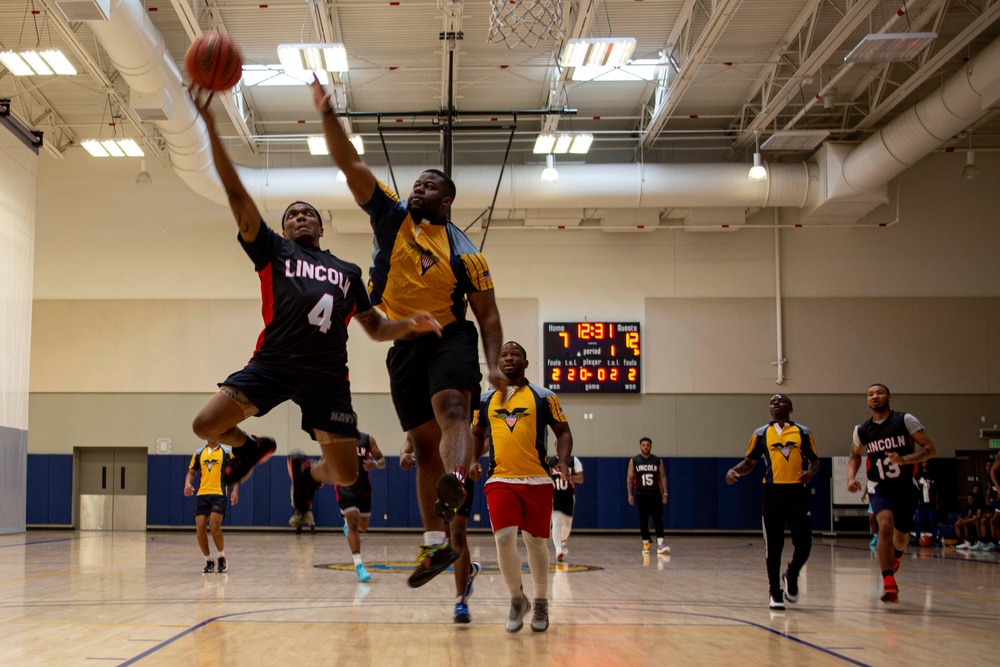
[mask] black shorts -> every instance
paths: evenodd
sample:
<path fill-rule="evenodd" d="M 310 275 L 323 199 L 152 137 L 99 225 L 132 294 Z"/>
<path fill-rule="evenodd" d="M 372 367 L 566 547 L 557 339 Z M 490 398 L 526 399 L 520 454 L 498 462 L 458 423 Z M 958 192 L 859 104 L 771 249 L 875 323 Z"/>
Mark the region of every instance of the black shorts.
<path fill-rule="evenodd" d="M 367 517 L 371 515 L 372 494 L 362 494 L 354 493 L 351 487 L 344 487 L 336 486 L 337 499 L 341 515 L 352 510 L 357 511 L 363 516 Z"/>
<path fill-rule="evenodd" d="M 228 503 L 228 499 L 226 495 L 208 494 L 196 496 L 196 506 L 194 516 L 206 516 L 212 513 L 219 514 L 225 516 Z"/>
<path fill-rule="evenodd" d="M 475 482 L 466 477 L 464 481 L 464 486 L 466 493 L 465 501 L 455 513 L 468 519 L 470 517 L 475 493 Z"/>
<path fill-rule="evenodd" d="M 301 428 L 315 440 L 314 429 L 355 438 L 359 436 L 352 406 L 349 381 L 344 373 L 315 367 L 292 364 L 280 367 L 251 362 L 245 368 L 232 374 L 220 385 L 230 385 L 240 389 L 259 411 L 257 416 L 262 416 L 284 401 L 291 400 L 301 408 L 302 415 Z"/>
<path fill-rule="evenodd" d="M 575 496 L 571 494 L 561 494 L 556 492 L 554 496 L 553 507 L 553 511 L 557 511 L 567 516 L 572 517 L 575 504 Z"/>
<path fill-rule="evenodd" d="M 917 503 L 917 495 L 915 487 L 912 493 L 907 489 L 903 489 L 898 492 L 889 494 L 881 494 L 877 492 L 868 496 L 873 512 L 876 516 L 881 512 L 888 509 L 893 515 L 894 530 L 908 534 L 913 526 Z"/>
<path fill-rule="evenodd" d="M 453 389 L 469 391 L 472 404 L 477 404 L 481 389 L 482 375 L 479 368 L 479 337 L 475 325 L 469 321 L 458 321 L 445 326 L 440 339 L 432 333 L 413 340 L 397 340 L 389 350 L 386 361 L 389 374 L 392 399 L 402 430 L 408 431 L 434 419 L 431 397 L 439 391 Z"/>

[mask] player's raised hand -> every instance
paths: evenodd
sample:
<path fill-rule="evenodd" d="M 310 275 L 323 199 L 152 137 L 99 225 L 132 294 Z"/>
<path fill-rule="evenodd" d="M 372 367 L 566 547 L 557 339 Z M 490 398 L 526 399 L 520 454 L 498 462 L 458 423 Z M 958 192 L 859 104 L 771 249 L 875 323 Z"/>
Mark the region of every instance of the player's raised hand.
<path fill-rule="evenodd" d="M 309 84 L 312 95 L 314 107 L 322 114 L 333 108 L 331 104 L 331 99 L 332 93 L 326 92 L 318 78 L 314 75 L 313 81 Z"/>

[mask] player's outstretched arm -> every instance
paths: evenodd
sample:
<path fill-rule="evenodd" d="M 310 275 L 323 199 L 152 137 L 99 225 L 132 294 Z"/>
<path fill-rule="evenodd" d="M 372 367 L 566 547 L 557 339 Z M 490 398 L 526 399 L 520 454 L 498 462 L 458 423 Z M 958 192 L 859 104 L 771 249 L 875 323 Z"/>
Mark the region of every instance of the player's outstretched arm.
<path fill-rule="evenodd" d="M 509 381 L 498 368 L 499 354 L 503 341 L 502 326 L 493 288 L 487 290 L 473 292 L 468 295 L 468 300 L 479 325 L 480 331 L 488 373 L 488 380 L 490 385 L 498 390 L 505 391 Z"/>
<path fill-rule="evenodd" d="M 356 318 L 371 338 L 378 341 L 383 341 L 422 335 L 432 333 L 441 336 L 442 327 L 430 313 L 423 311 L 419 311 L 407 318 L 399 320 L 391 320 L 387 318 L 376 308 L 371 308 L 357 314 Z"/>
<path fill-rule="evenodd" d="M 316 77 L 310 85 L 315 108 L 321 114 L 325 140 L 332 159 L 347 179 L 348 186 L 358 205 L 363 206 L 371 200 L 377 186 L 377 181 L 367 165 L 360 157 L 344 131 L 332 103 L 331 94 L 326 92 Z"/>
<path fill-rule="evenodd" d="M 261 215 L 255 203 L 243 185 L 230 158 L 225 150 L 217 133 L 214 117 L 208 107 L 211 100 L 211 96 L 204 100 L 199 99 L 200 94 L 192 93 L 192 100 L 205 123 L 210 142 L 214 165 L 225 190 L 232 211 L 239 227 L 241 238 L 249 243 L 255 240 L 260 227 Z"/>
<path fill-rule="evenodd" d="M 571 431 L 568 423 L 564 422 L 555 422 L 550 425 L 556 437 L 556 442 L 555 446 L 558 463 L 555 467 L 564 481 L 570 481 L 569 471 L 572 460 L 572 454 L 573 440 Z"/>

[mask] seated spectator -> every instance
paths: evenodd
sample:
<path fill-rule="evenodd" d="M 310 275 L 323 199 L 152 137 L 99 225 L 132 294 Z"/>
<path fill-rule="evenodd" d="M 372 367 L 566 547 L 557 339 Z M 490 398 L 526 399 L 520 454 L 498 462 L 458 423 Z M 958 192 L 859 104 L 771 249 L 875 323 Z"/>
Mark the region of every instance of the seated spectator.
<path fill-rule="evenodd" d="M 967 512 L 958 518 L 955 525 L 956 536 L 960 541 L 955 548 L 961 550 L 970 550 L 980 543 L 978 530 L 986 507 L 985 499 L 982 494 L 980 485 L 975 483 L 967 498 Z M 969 538 L 975 536 L 975 543 L 970 543 Z"/>
<path fill-rule="evenodd" d="M 990 484 L 982 519 L 979 526 L 980 543 L 972 548 L 981 551 L 994 551 L 998 549 L 998 535 L 997 528 L 1000 527 L 1000 521 L 998 507 L 1000 503 L 1000 495 L 995 487 Z"/>

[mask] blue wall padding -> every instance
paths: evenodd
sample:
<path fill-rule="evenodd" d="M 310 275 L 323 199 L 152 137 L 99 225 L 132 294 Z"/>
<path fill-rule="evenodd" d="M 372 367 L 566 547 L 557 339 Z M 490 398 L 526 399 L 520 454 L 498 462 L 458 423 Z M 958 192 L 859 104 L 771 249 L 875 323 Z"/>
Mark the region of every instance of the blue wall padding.
<path fill-rule="evenodd" d="M 755 530 L 760 528 L 761 466 L 732 486 L 725 485 L 725 472 L 741 459 L 700 457 L 696 458 L 663 458 L 668 480 L 669 499 L 664 512 L 664 526 L 669 530 Z M 636 509 L 627 503 L 626 483 L 628 457 L 580 457 L 584 465 L 585 482 L 578 487 L 573 527 L 577 529 L 638 530 Z M 233 526 L 284 527 L 292 513 L 286 458 L 274 457 L 256 469 L 240 490 L 240 503 L 228 511 L 224 524 Z M 27 523 L 34 525 L 66 525 L 71 524 L 73 455 L 28 454 Z M 183 496 L 182 489 L 191 455 L 150 455 L 147 464 L 147 524 L 153 526 L 192 526 L 195 498 Z M 386 457 L 387 468 L 370 472 L 374 489 L 371 527 L 420 528 L 421 520 L 416 494 L 416 470 L 401 471 L 397 457 Z M 810 485 L 810 502 L 814 530 L 825 530 L 830 527 L 830 459 L 824 459 L 819 473 Z M 333 486 L 326 485 L 318 491 L 313 509 L 318 526 L 328 528 L 343 525 Z M 490 524 L 482 480 L 477 481 L 469 527 L 488 528 Z"/>

